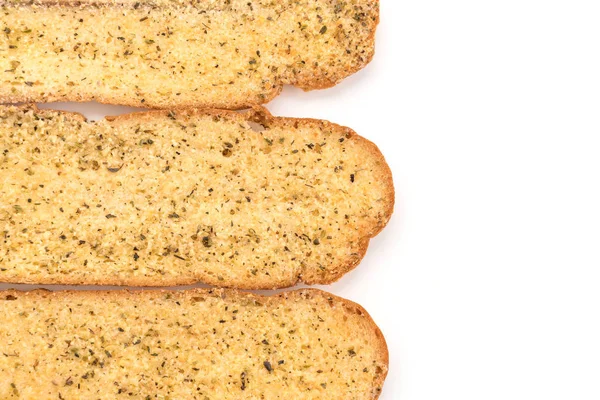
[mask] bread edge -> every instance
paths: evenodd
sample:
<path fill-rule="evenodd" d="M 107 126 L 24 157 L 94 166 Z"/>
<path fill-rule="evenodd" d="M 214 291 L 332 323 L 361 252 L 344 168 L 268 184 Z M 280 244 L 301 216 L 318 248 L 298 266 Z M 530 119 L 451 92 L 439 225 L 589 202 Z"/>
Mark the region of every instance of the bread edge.
<path fill-rule="evenodd" d="M 239 110 L 268 103 L 278 96 L 283 90 L 284 85 L 288 84 L 306 91 L 325 89 L 333 87 L 352 75 L 365 68 L 372 60 L 375 54 L 375 36 L 380 20 L 380 0 L 365 0 L 375 4 L 376 19 L 372 30 L 365 42 L 372 50 L 368 56 L 363 62 L 341 70 L 340 77 L 334 80 L 330 80 L 326 77 L 313 75 L 313 79 L 299 82 L 287 82 L 277 79 L 276 84 L 268 94 L 263 93 L 262 100 L 257 102 L 242 101 L 226 103 L 201 103 L 190 101 L 176 101 L 176 97 L 171 97 L 168 102 L 156 103 L 152 101 L 141 102 L 133 99 L 125 94 L 118 96 L 84 96 L 78 93 L 68 96 L 48 92 L 43 96 L 29 96 L 16 94 L 8 95 L 0 95 L 0 104 L 36 103 L 65 102 L 84 102 L 95 101 L 102 104 L 116 104 L 125 106 L 155 109 L 204 108 L 213 108 L 229 110 Z M 32 0 L 23 5 L 34 4 L 68 6 L 83 4 L 81 1 L 55 0 L 38 0 L 37 2 Z M 118 7 L 119 3 L 111 4 L 109 5 Z M 96 4 L 92 0 L 89 4 Z"/>
<path fill-rule="evenodd" d="M 74 278 L 70 275 L 55 279 L 41 281 L 26 279 L 9 279 L 2 281 L 8 283 L 40 284 L 81 285 L 106 285 L 148 287 L 156 287 L 190 285 L 196 284 L 200 282 L 222 288 L 228 288 L 248 290 L 265 290 L 289 288 L 301 283 L 309 285 L 320 284 L 324 285 L 334 283 L 359 265 L 366 253 L 371 239 L 381 232 L 392 216 L 395 203 L 395 190 L 391 170 L 379 148 L 372 142 L 362 137 L 351 129 L 325 120 L 305 118 L 273 117 L 269 111 L 262 106 L 255 106 L 247 111 L 243 112 L 228 110 L 192 108 L 169 111 L 163 110 L 138 111 L 113 117 L 108 116 L 103 119 L 112 122 L 124 121 L 140 117 L 159 115 L 167 115 L 171 112 L 182 113 L 193 115 L 225 116 L 247 121 L 267 124 L 272 121 L 278 121 L 285 124 L 299 122 L 317 124 L 322 124 L 335 130 L 348 134 L 366 148 L 367 152 L 379 161 L 384 177 L 382 181 L 387 189 L 384 214 L 380 224 L 372 227 L 370 231 L 364 232 L 361 236 L 357 257 L 351 259 L 345 264 L 340 264 L 336 275 L 328 275 L 321 279 L 302 279 L 303 271 L 292 281 L 282 281 L 263 284 L 228 284 L 217 279 L 200 281 L 194 278 L 178 277 L 161 278 L 131 277 L 125 281 L 113 278 L 108 278 L 102 281 L 90 281 Z M 34 104 L 14 105 L 16 109 L 26 111 L 31 110 L 38 113 L 51 112 L 58 112 L 64 115 L 69 115 L 82 121 L 88 121 L 82 113 L 50 109 L 40 109 Z M 0 108 L 9 108 L 12 106 L 0 105 Z M 103 120 L 99 120 L 91 123 L 98 123 Z"/>
<path fill-rule="evenodd" d="M 306 92 L 314 90 L 318 90 L 330 88 L 335 86 L 345 79 L 353 75 L 366 67 L 374 58 L 376 50 L 376 32 L 381 20 L 380 13 L 380 0 L 367 0 L 367 1 L 375 4 L 376 19 L 373 25 L 373 29 L 369 36 L 367 37 L 366 42 L 372 50 L 366 59 L 360 64 L 358 64 L 354 67 L 345 69 L 342 77 L 334 81 L 329 81 L 325 79 L 314 79 L 305 85 L 303 84 L 292 83 L 291 85 L 299 88 Z"/>
<path fill-rule="evenodd" d="M 51 291 L 44 289 L 36 289 L 28 291 L 23 291 L 12 289 L 0 290 L 0 301 L 10 301 L 7 296 L 47 297 L 64 296 L 69 297 L 82 296 L 93 297 L 99 295 L 116 298 L 128 297 L 134 299 L 158 293 L 160 294 L 171 293 L 184 296 L 203 295 L 210 295 L 223 298 L 229 297 L 259 299 L 267 299 L 272 302 L 284 299 L 310 299 L 318 296 L 328 301 L 332 300 L 338 303 L 348 312 L 352 312 L 361 316 L 365 321 L 366 325 L 371 329 L 376 340 L 375 344 L 377 357 L 387 368 L 373 384 L 373 392 L 378 386 L 382 389 L 389 370 L 389 349 L 383 333 L 370 314 L 362 306 L 357 303 L 322 290 L 313 288 L 299 289 L 271 295 L 261 295 L 234 289 L 214 288 L 210 289 L 194 288 L 195 289 L 177 290 L 160 289 L 150 290 L 77 290 Z M 372 399 L 378 399 L 383 391 L 379 391 Z"/>

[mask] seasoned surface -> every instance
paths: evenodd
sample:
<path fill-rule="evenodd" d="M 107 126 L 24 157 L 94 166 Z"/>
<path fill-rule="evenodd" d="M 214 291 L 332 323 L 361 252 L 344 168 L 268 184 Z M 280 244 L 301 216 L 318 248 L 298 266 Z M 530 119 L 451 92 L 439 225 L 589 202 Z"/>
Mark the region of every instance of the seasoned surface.
<path fill-rule="evenodd" d="M 159 286 L 203 282 L 225 287 L 268 288 L 291 286 L 300 280 L 309 283 L 326 283 L 338 279 L 362 259 L 369 239 L 385 226 L 392 211 L 394 197 L 390 171 L 377 147 L 346 128 L 322 121 L 273 118 L 262 109 L 247 113 L 190 110 L 140 113 L 92 123 L 75 114 L 43 110 L 0 107 L 0 282 L 133 285 Z"/>
<path fill-rule="evenodd" d="M 213 400 L 264 399 L 329 399 L 348 400 L 377 399 L 387 372 L 388 354 L 383 336 L 365 311 L 355 304 L 319 291 L 304 290 L 275 297 L 263 297 L 231 291 L 196 290 L 184 292 L 29 292 L 0 292 L 0 386 L 0 399 L 209 399 Z"/>
<path fill-rule="evenodd" d="M 219 0 L 190 2 L 184 1 L 85 1 L 80 2 L 26 1 L 0 1 L 0 100 L 7 102 L 75 101 L 97 100 L 103 102 L 159 108 L 190 106 L 237 108 L 267 102 L 279 92 L 284 83 L 310 89 L 331 86 L 366 65 L 373 56 L 375 31 L 378 20 L 378 0 L 291 0 L 275 1 Z"/>

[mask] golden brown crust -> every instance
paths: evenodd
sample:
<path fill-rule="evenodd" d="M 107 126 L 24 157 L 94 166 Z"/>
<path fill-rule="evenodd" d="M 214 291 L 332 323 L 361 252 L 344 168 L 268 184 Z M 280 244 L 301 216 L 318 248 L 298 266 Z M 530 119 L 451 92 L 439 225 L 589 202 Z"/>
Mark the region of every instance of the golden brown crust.
<path fill-rule="evenodd" d="M 303 289 L 286 292 L 270 296 L 265 296 L 228 289 L 190 289 L 185 291 L 157 290 L 131 291 L 126 290 L 114 291 L 61 291 L 53 292 L 45 290 L 36 290 L 27 292 L 12 290 L 0 291 L 0 309 L 10 310 L 13 300 L 16 304 L 25 299 L 34 300 L 37 308 L 44 309 L 45 299 L 54 299 L 65 300 L 73 304 L 78 304 L 85 300 L 91 300 L 98 304 L 109 305 L 115 309 L 110 313 L 119 315 L 118 301 L 125 301 L 130 304 L 137 304 L 141 307 L 158 307 L 153 300 L 162 296 L 172 302 L 176 302 L 181 307 L 189 307 L 187 300 L 202 298 L 227 299 L 229 305 L 238 304 L 247 304 L 247 299 L 263 307 L 274 308 L 282 304 L 289 304 L 290 309 L 294 311 L 294 305 L 305 303 L 312 304 L 316 307 L 326 304 L 335 309 L 337 313 L 347 313 L 348 317 L 353 319 L 352 323 L 357 335 L 363 335 L 369 331 L 373 334 L 364 337 L 366 345 L 370 348 L 375 356 L 372 362 L 380 369 L 372 383 L 370 393 L 353 393 L 363 399 L 378 399 L 389 369 L 389 353 L 385 339 L 381 331 L 367 311 L 361 306 L 353 302 L 317 289 Z M 311 338 L 307 338 L 309 342 L 308 350 L 313 344 L 316 348 L 316 342 L 310 342 Z M 52 318 L 52 324 L 59 323 L 56 318 Z M 99 317 L 105 312 L 98 309 Z M 160 326 L 155 327 L 160 333 Z M 79 371 L 73 371 L 74 376 Z M 301 398 L 316 398 L 310 396 Z M 6 323 L 12 323 L 9 319 Z"/>
<path fill-rule="evenodd" d="M 323 50 L 318 50 L 315 43 L 307 48 L 317 53 L 313 58 L 300 44 L 295 49 L 293 40 L 290 48 L 295 52 L 304 53 L 297 58 L 284 58 L 276 52 L 268 67 L 260 72 L 261 78 L 229 83 L 230 89 L 221 82 L 217 84 L 211 70 L 204 65 L 197 72 L 198 79 L 210 76 L 206 82 L 202 82 L 193 92 L 186 92 L 193 81 L 193 72 L 187 72 L 188 77 L 177 86 L 170 85 L 166 95 L 158 94 L 159 88 L 132 82 L 139 77 L 126 75 L 131 66 L 124 68 L 118 63 L 127 61 L 119 57 L 113 66 L 120 68 L 120 76 L 110 77 L 104 84 L 104 75 L 95 73 L 101 69 L 103 64 L 95 64 L 93 77 L 89 73 L 93 70 L 88 68 L 88 79 L 84 85 L 83 79 L 69 80 L 71 75 L 83 76 L 80 71 L 59 78 L 57 74 L 51 78 L 40 72 L 39 65 L 47 64 L 27 59 L 33 52 L 21 53 L 15 49 L 0 53 L 0 64 L 5 74 L 0 78 L 0 103 L 13 103 L 73 101 L 79 102 L 92 101 L 109 104 L 119 104 L 137 107 L 167 109 L 197 107 L 211 107 L 227 109 L 242 109 L 255 105 L 267 103 L 280 93 L 284 85 L 289 84 L 299 87 L 306 91 L 331 87 L 365 67 L 374 57 L 375 35 L 379 17 L 379 0 L 354 0 L 348 4 L 319 0 L 324 2 L 316 11 L 310 6 L 302 5 L 302 13 L 310 13 L 306 22 L 312 30 L 319 30 L 320 24 L 312 20 L 321 20 L 325 13 L 337 19 L 338 14 L 332 10 L 341 4 L 348 9 L 339 15 L 346 13 L 343 24 L 333 19 L 329 28 L 331 35 Z M 143 2 L 128 0 L 72 1 L 39 0 L 3 3 L 9 10 L 13 7 L 60 7 L 65 10 L 98 7 L 130 9 L 134 3 L 140 8 L 178 7 L 185 10 L 191 7 L 207 8 L 213 11 L 226 9 L 226 2 L 214 2 L 209 5 L 181 0 L 158 0 Z M 295 28 L 296 21 L 276 30 L 290 32 L 289 36 L 296 35 L 294 40 L 307 40 L 298 31 L 304 31 L 305 27 Z M 7 38 L 8 44 L 11 35 L 18 31 L 26 30 L 27 27 L 14 27 L 10 22 L 13 17 L 7 16 Z M 260 42 L 255 45 L 265 53 L 274 46 L 282 45 L 281 38 L 268 44 Z M 68 68 L 71 63 L 76 70 L 79 61 L 75 56 L 61 61 Z M 61 48 L 61 57 L 66 57 L 74 43 L 68 42 Z M 284 7 L 283 3 L 276 5 L 259 3 L 255 6 L 268 8 Z M 38 37 L 70 36 L 70 32 L 62 32 L 55 35 L 45 34 Z M 14 68 L 9 65 L 16 60 L 20 62 L 15 73 L 6 73 Z M 55 52 L 46 52 L 43 59 L 50 63 Z M 191 63 L 186 70 L 191 71 L 190 66 L 208 64 L 209 58 L 199 63 Z M 108 50 L 97 51 L 94 55 L 102 56 L 111 51 L 109 46 Z M 323 54 L 330 57 L 333 52 L 338 53 L 335 60 L 322 58 Z M 242 23 L 238 21 L 235 26 L 253 25 L 254 21 Z M 201 92 L 209 90 L 217 90 L 206 97 Z M 156 66 L 152 65 L 145 75 L 157 70 Z M 20 46 L 26 46 L 29 40 L 19 41 Z M 98 88 L 91 85 L 90 81 L 99 82 Z M 270 36 L 261 31 L 259 36 L 264 38 Z M 85 39 L 102 42 L 104 38 Z M 234 53 L 229 54 L 230 58 L 241 50 L 236 48 Z M 243 66 L 233 65 L 235 72 Z M 192 46 L 190 52 L 195 44 L 186 41 L 187 46 Z M 138 63 L 144 64 L 147 60 L 143 58 Z M 105 90 L 107 85 L 112 85 L 110 90 Z M 140 34 L 144 37 L 146 32 L 142 30 Z M 84 62 L 93 62 L 83 57 Z M 165 78 L 156 76 L 165 83 Z M 124 82 L 116 82 L 118 77 Z M 213 55 L 210 60 L 218 59 Z M 65 17 L 65 25 L 69 19 Z M 229 72 L 224 69 L 220 72 Z"/>
<path fill-rule="evenodd" d="M 359 136 L 352 130 L 329 122 L 313 119 L 288 118 L 272 117 L 266 108 L 257 106 L 250 110 L 243 112 L 228 111 L 211 109 L 185 109 L 176 111 L 179 115 L 198 116 L 208 115 L 244 121 L 253 121 L 270 126 L 288 127 L 292 129 L 296 126 L 313 126 L 323 131 L 328 130 L 335 131 L 357 145 L 366 158 L 372 159 L 377 166 L 378 186 L 384 187 L 385 195 L 379 201 L 383 207 L 381 213 L 373 220 L 377 223 L 364 226 L 359 234 L 357 250 L 349 256 L 340 258 L 338 264 L 324 272 L 305 268 L 292 278 L 271 276 L 267 279 L 238 279 L 234 281 L 220 279 L 216 276 L 204 275 L 199 278 L 193 275 L 179 275 L 147 276 L 141 275 L 124 277 L 117 274 L 107 274 L 100 278 L 96 275 L 93 280 L 74 274 L 51 275 L 41 279 L 34 275 L 4 275 L 3 280 L 7 282 L 18 283 L 71 284 L 131 285 L 136 286 L 162 286 L 187 285 L 201 282 L 221 287 L 233 287 L 241 289 L 268 289 L 290 287 L 300 282 L 311 284 L 328 284 L 338 280 L 345 274 L 357 266 L 365 255 L 370 239 L 379 233 L 388 222 L 393 211 L 395 194 L 391 172 L 383 156 L 375 144 Z M 171 112 L 162 110 L 153 110 L 106 118 L 113 127 L 128 121 L 144 121 L 158 115 L 167 116 Z M 18 110 L 25 111 L 31 109 L 40 115 L 48 115 L 56 112 L 49 110 L 38 110 L 34 105 L 18 107 Z M 79 120 L 84 121 L 84 117 L 76 113 L 62 113 L 66 115 L 76 116 Z"/>
<path fill-rule="evenodd" d="M 305 91 L 320 90 L 333 87 L 340 83 L 343 79 L 356 73 L 366 67 L 372 60 L 375 54 L 375 43 L 376 29 L 380 22 L 380 7 L 379 0 L 368 0 L 369 3 L 372 3 L 375 18 L 372 22 L 372 27 L 368 36 L 366 42 L 370 44 L 371 52 L 366 57 L 362 64 L 355 66 L 350 66 L 346 71 L 346 75 L 343 77 L 336 80 L 329 80 L 314 76 L 312 80 L 309 80 L 304 83 L 296 82 L 286 82 L 302 89 Z"/>
<path fill-rule="evenodd" d="M 85 96 L 81 94 L 75 94 L 67 96 L 63 96 L 47 93 L 43 97 L 35 96 L 25 96 L 17 94 L 2 94 L 0 91 L 0 104 L 27 104 L 42 103 L 65 102 L 96 102 L 102 104 L 114 105 L 115 104 L 125 106 L 158 110 L 202 108 L 208 109 L 239 110 L 268 103 L 280 94 L 283 89 L 283 83 L 281 83 L 268 94 L 264 96 L 264 101 L 257 102 L 235 101 L 237 102 L 203 104 L 195 101 L 173 101 L 157 103 L 151 101 L 147 101 L 143 103 L 130 96 L 125 95 L 121 96 L 114 94 L 110 96 Z M 318 87 L 312 89 L 323 89 Z M 331 85 L 323 88 L 330 87 L 335 85 Z"/>
<path fill-rule="evenodd" d="M 345 130 L 347 134 L 359 141 L 370 156 L 378 160 L 383 171 L 383 186 L 387 189 L 384 203 L 386 206 L 383 215 L 378 224 L 373 227 L 371 231 L 365 232 L 360 242 L 361 245 L 355 259 L 352 260 L 340 268 L 340 273 L 333 276 L 327 276 L 324 280 L 322 276 L 315 279 L 304 276 L 296 282 L 286 287 L 291 287 L 301 282 L 312 285 L 325 285 L 333 283 L 339 280 L 347 273 L 351 271 L 358 266 L 366 254 L 370 240 L 379 234 L 385 227 L 389 221 L 393 213 L 395 202 L 395 191 L 392 174 L 391 170 L 379 148 L 374 143 L 359 135 L 352 129 L 333 123 L 326 121 L 325 123 L 331 127 Z M 295 121 L 305 122 L 322 123 L 323 121 L 317 119 L 305 118 L 286 118 L 291 123 Z M 265 113 L 269 116 L 268 110 L 262 107 L 255 107 L 255 112 L 261 113 Z"/>

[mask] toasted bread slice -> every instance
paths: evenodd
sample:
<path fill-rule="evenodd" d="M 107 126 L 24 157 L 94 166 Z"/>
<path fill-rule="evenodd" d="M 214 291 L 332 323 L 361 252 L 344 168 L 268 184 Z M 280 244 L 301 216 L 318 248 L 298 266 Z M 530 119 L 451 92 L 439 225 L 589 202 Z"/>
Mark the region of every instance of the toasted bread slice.
<path fill-rule="evenodd" d="M 366 250 L 370 238 L 377 234 L 389 220 L 395 198 L 390 170 L 378 148 L 349 129 L 323 121 L 272 117 L 262 108 L 247 112 L 186 110 L 136 113 L 90 123 L 78 114 L 24 107 L 0 107 L 0 282 L 164 286 L 202 282 L 218 286 L 252 289 L 289 287 L 300 281 L 310 284 L 332 283 L 358 264 Z"/>
<path fill-rule="evenodd" d="M 363 308 L 351 302 L 317 290 L 303 290 L 267 297 L 220 289 L 208 290 L 185 291 L 33 292 L 0 291 L 0 374 L 0 398 L 43 399 L 200 399 L 223 400 L 256 399 L 316 399 L 357 400 L 378 399 L 388 368 L 388 352 L 383 335 Z"/>
<path fill-rule="evenodd" d="M 82 0 L 74 1 L 36 0 L 32 2 L 23 0 L 4 1 L 0 15 L 0 102 L 95 101 L 153 108 L 195 107 L 240 108 L 267 102 L 279 93 L 283 84 L 296 85 L 307 90 L 329 87 L 365 66 L 372 58 L 374 51 L 374 36 L 379 16 L 379 0 L 351 0 L 347 1 L 315 0 L 251 1 L 241 0 L 189 1 L 185 0 Z"/>

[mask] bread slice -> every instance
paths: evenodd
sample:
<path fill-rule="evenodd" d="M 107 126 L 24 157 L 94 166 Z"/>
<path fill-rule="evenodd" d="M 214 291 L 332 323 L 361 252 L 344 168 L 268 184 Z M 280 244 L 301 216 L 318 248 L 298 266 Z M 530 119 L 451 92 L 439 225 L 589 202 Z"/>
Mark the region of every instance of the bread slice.
<path fill-rule="evenodd" d="M 355 400 L 378 399 L 388 368 L 388 353 L 384 337 L 366 311 L 356 304 L 318 290 L 302 290 L 269 297 L 219 289 L 208 290 L 182 291 L 49 292 L 45 291 L 24 292 L 10 291 L 0 292 L 0 367 L 0 399 L 205 399 L 218 400 L 259 399 L 324 399 Z"/>
<path fill-rule="evenodd" d="M 3 1 L 0 17 L 0 102 L 95 101 L 153 108 L 195 107 L 240 108 L 267 102 L 279 93 L 283 84 L 295 85 L 307 90 L 329 87 L 362 68 L 371 60 L 374 52 L 374 36 L 379 16 L 379 0 L 285 0 L 273 1 L 223 0 L 201 1 L 173 0 L 80 0 L 76 1 L 34 0 Z"/>
<path fill-rule="evenodd" d="M 325 121 L 272 117 L 262 107 L 249 112 L 186 110 L 136 113 L 90 123 L 78 114 L 28 107 L 0 107 L 0 281 L 19 283 L 167 286 L 202 282 L 222 287 L 265 289 L 291 286 L 300 281 L 310 284 L 330 284 L 359 263 L 371 238 L 389 221 L 395 198 L 390 170 L 376 146 L 348 129 Z"/>

